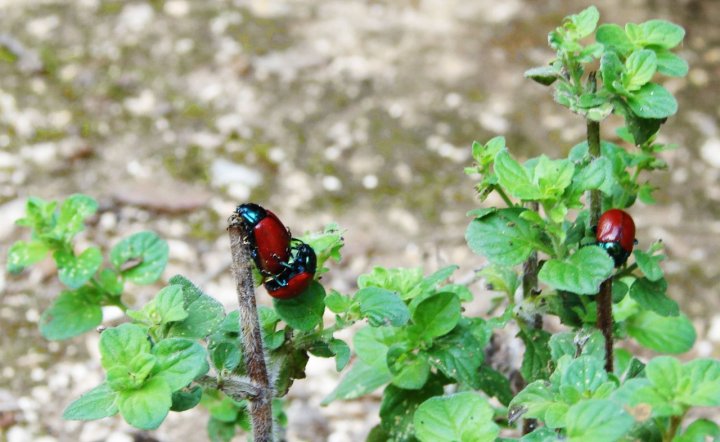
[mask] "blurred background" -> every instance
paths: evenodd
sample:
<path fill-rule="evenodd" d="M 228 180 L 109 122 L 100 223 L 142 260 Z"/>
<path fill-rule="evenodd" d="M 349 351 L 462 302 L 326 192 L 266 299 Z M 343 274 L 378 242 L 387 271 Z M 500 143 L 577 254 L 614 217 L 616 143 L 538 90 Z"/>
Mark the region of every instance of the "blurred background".
<path fill-rule="evenodd" d="M 7 246 L 29 234 L 14 226 L 29 195 L 58 199 L 79 191 L 95 197 L 102 207 L 79 241 L 98 243 L 106 250 L 126 234 L 152 228 L 170 242 L 170 262 L 163 279 L 182 272 L 232 309 L 235 297 L 224 222 L 237 204 L 251 200 L 272 209 L 297 235 L 336 220 L 345 230 L 344 260 L 324 278 L 325 285 L 349 294 L 357 276 L 375 266 L 423 266 L 428 273 L 451 263 L 462 265 L 456 279 L 468 279 L 483 262 L 464 245 L 465 212 L 477 206 L 472 180 L 464 175 L 473 142 L 504 134 L 511 151 L 521 159 L 541 154 L 560 157 L 584 137 L 585 121 L 553 103 L 550 90 L 523 78 L 523 71 L 552 59 L 546 36 L 563 18 L 592 4 L 581 0 L 196 0 L 0 0 L 0 260 L 4 269 Z M 713 0 L 606 0 L 598 3 L 602 22 L 638 22 L 657 17 L 683 24 L 688 33 L 679 53 L 691 63 L 688 77 L 663 83 L 678 97 L 680 112 L 663 127 L 663 141 L 679 144 L 679 149 L 662 154 L 670 168 L 649 178 L 658 188 L 654 207 L 638 203 L 632 208 L 642 249 L 662 238 L 670 258 L 664 262 L 671 295 L 693 319 L 700 338 L 687 357 L 720 356 L 720 104 L 720 2 Z M 86 423 L 61 421 L 62 410 L 74 398 L 101 381 L 96 333 L 63 342 L 48 342 L 38 334 L 38 316 L 61 290 L 49 260 L 15 278 L 0 272 L 0 439 L 10 441 L 147 441 L 118 418 Z M 333 360 L 311 359 L 305 381 L 296 382 L 288 398 L 289 440 L 361 441 L 377 421 L 378 397 L 320 407 L 319 402 L 338 382 Z M 173 415 L 151 436 L 161 440 L 205 440 L 203 410 Z M 159 287 L 130 287 L 129 303 L 145 302 Z M 107 324 L 120 320 L 119 311 L 106 311 Z M 488 294 L 479 283 L 471 287 L 479 298 Z M 608 124 L 603 137 L 617 140 Z"/>

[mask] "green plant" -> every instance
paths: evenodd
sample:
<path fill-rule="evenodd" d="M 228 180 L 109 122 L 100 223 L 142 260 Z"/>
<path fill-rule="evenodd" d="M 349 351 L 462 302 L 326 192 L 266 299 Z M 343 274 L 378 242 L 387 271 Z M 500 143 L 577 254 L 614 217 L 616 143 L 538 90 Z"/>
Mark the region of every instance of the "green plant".
<path fill-rule="evenodd" d="M 670 51 L 683 41 L 684 29 L 660 19 L 621 27 L 607 23 L 598 27 L 599 13 L 594 6 L 566 18 L 548 39 L 557 56 L 546 66 L 529 70 L 526 76 L 554 88 L 555 101 L 587 120 L 587 140 L 571 148 L 566 158 L 535 157 L 521 163 L 511 155 L 502 136 L 471 146 L 475 164 L 465 172 L 479 180 L 475 187 L 481 202 L 495 191 L 506 205 L 474 209 L 465 235 L 470 248 L 490 261 L 478 274 L 499 294 L 492 309 L 501 313 L 486 319 L 466 315 L 462 305 L 476 296 L 466 285 L 448 282 L 458 266 L 448 266 L 427 275 L 419 268 L 376 268 L 358 278 L 358 291 L 350 295 L 327 290 L 316 281 L 299 298 L 273 301 L 273 308 L 255 307 L 251 258 L 237 227 L 231 222 L 229 231 L 240 310 L 226 313 L 220 304 L 182 276 L 176 276 L 147 304 L 131 310 L 122 299 L 127 283 L 147 284 L 159 279 L 167 260 L 167 244 L 148 231 L 124 239 L 110 251 L 110 267 L 102 269 L 102 252 L 95 246 L 76 254 L 72 240 L 98 205 L 88 196 L 74 195 L 59 205 L 31 197 L 20 225 L 32 228 L 31 241 L 17 243 L 9 250 L 8 271 L 18 272 L 52 252 L 61 282 L 68 287 L 42 316 L 41 330 L 48 339 L 67 339 L 99 326 L 102 305 L 118 305 L 131 321 L 101 332 L 100 348 L 106 381 L 67 406 L 66 419 L 97 419 L 119 413 L 136 428 L 157 429 L 169 411 L 183 411 L 200 404 L 210 410 L 209 433 L 213 440 L 229 440 L 237 429 L 254 432 L 254 440 L 270 440 L 284 421 L 279 401 L 295 379 L 303 378 L 309 355 L 335 358 L 338 372 L 349 364 L 352 350 L 334 333 L 359 322 L 362 326 L 353 337 L 354 362 L 325 403 L 356 398 L 384 386 L 379 425 L 370 432 L 368 440 L 474 441 L 519 440 L 499 437 L 502 429 L 514 430 L 523 419 L 521 441 L 697 441 L 720 436 L 720 426 L 702 418 L 682 427 L 691 407 L 720 406 L 720 360 L 698 359 L 685 363 L 664 355 L 644 362 L 626 350 L 614 347 L 614 340 L 630 338 L 649 350 L 676 355 L 689 350 L 695 341 L 694 327 L 667 293 L 661 242 L 635 250 L 630 262 L 617 269 L 605 250 L 595 245 L 593 230 L 603 209 L 631 207 L 637 199 L 651 204 L 653 187 L 645 181 L 647 173 L 667 167 L 658 154 L 675 146 L 657 143 L 658 129 L 678 109 L 674 97 L 654 79 L 660 76 L 685 76 L 688 64 Z M 499 329 L 515 329 L 526 350 L 518 374 L 499 368 L 491 338 Z M 318 253 L 318 277 L 329 260 L 340 261 L 341 230 L 332 224 L 323 232 L 302 237 Z M 616 132 L 623 145 L 600 139 L 600 123 L 612 118 L 623 124 Z M 553 334 L 542 327 L 546 316 L 557 316 L 566 328 Z M 322 321 L 326 307 L 336 316 L 330 325 Z"/>

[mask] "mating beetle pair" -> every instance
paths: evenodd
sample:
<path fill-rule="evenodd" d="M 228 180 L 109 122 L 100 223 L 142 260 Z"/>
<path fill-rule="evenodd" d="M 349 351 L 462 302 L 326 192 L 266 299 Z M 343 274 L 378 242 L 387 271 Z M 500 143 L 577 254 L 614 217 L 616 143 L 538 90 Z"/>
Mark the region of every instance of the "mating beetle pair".
<path fill-rule="evenodd" d="M 301 294 L 310 284 L 313 280 L 317 264 L 316 254 L 310 246 L 297 239 L 293 239 L 288 229 L 274 213 L 254 203 L 246 203 L 237 207 L 236 211 L 245 234 L 252 247 L 252 255 L 257 267 L 263 276 L 269 278 L 264 285 L 270 296 L 281 299 L 291 299 Z"/>

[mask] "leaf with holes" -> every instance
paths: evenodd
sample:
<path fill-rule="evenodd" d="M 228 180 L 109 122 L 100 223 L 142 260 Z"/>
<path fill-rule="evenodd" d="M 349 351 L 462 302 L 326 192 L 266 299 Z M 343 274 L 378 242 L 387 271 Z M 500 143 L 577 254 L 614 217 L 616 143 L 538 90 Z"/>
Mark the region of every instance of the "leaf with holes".
<path fill-rule="evenodd" d="M 143 231 L 124 239 L 114 246 L 110 253 L 110 260 L 114 267 L 127 279 L 137 284 L 150 284 L 156 281 L 162 273 L 167 263 L 169 250 L 166 242 L 153 232 Z"/>

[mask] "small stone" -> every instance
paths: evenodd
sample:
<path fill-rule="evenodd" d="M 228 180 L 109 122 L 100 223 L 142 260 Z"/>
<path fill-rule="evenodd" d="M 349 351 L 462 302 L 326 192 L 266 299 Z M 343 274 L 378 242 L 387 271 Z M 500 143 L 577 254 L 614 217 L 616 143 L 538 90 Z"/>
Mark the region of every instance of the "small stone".
<path fill-rule="evenodd" d="M 716 137 L 708 138 L 702 146 L 700 150 L 701 157 L 710 165 L 716 168 L 720 168 L 720 139 Z"/>
<path fill-rule="evenodd" d="M 215 187 L 239 183 L 251 188 L 256 187 L 262 183 L 262 175 L 257 171 L 246 166 L 228 161 L 221 158 L 213 161 L 211 168 L 212 183 Z"/>

